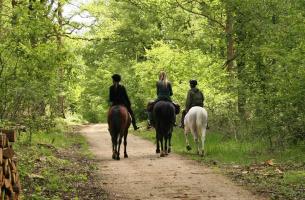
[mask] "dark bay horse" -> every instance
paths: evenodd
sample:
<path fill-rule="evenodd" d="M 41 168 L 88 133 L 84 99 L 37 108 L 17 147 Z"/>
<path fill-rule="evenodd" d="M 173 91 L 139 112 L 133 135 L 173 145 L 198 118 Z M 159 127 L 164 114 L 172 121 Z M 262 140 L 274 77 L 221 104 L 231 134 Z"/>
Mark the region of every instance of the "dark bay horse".
<path fill-rule="evenodd" d="M 171 139 L 173 128 L 175 121 L 175 108 L 173 104 L 171 102 L 167 101 L 159 101 L 154 105 L 153 112 L 153 116 L 155 121 L 155 125 L 157 145 L 156 153 L 160 153 L 160 156 L 163 157 L 169 153 L 171 149 Z M 161 154 L 160 151 L 160 146 L 158 145 L 161 145 Z"/>
<path fill-rule="evenodd" d="M 131 119 L 130 115 L 125 107 L 121 105 L 115 105 L 110 108 L 108 112 L 108 126 L 112 141 L 112 148 L 113 152 L 112 157 L 113 159 L 120 160 L 120 148 L 122 140 L 123 136 L 124 138 L 124 158 L 128 158 L 128 155 L 126 149 L 127 145 L 127 141 L 128 129 L 131 123 Z"/>

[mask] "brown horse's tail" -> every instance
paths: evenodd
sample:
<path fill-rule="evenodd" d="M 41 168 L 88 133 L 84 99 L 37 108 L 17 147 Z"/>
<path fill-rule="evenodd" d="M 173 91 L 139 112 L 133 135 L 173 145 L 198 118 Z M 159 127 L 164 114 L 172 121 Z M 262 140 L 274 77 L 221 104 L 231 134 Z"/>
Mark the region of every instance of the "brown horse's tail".
<path fill-rule="evenodd" d="M 114 106 L 110 108 L 108 116 L 108 121 L 110 132 L 113 136 L 118 135 L 124 132 L 125 129 L 128 128 L 129 116 L 129 114 L 127 110 L 124 106 Z"/>

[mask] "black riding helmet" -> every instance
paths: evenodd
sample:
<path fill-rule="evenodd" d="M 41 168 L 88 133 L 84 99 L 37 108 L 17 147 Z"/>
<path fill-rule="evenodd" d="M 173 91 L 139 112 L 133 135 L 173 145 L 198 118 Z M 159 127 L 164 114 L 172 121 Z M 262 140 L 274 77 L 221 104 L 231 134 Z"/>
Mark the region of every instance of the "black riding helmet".
<path fill-rule="evenodd" d="M 121 80 L 121 76 L 119 74 L 116 74 L 112 75 L 112 80 L 116 82 L 120 82 Z"/>
<path fill-rule="evenodd" d="M 191 87 L 195 87 L 197 84 L 197 80 L 190 80 L 189 82 L 191 86 Z"/>

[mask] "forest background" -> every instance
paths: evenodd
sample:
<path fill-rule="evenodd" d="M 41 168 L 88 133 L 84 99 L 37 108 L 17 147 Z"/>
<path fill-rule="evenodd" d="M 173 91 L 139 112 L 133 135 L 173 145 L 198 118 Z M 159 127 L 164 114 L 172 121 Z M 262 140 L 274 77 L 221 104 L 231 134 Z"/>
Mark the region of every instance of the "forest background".
<path fill-rule="evenodd" d="M 156 98 L 155 83 L 161 70 L 165 70 L 173 86 L 174 100 L 184 107 L 189 79 L 197 79 L 199 83 L 198 87 L 205 93 L 205 105 L 208 109 L 210 126 L 239 139 L 246 137 L 267 138 L 271 146 L 284 145 L 304 141 L 305 135 L 305 61 L 304 57 L 305 47 L 305 4 L 303 0 L 287 1 L 272 0 L 268 1 L 250 0 L 246 1 L 236 0 L 191 1 L 181 0 L 146 0 L 94 1 L 84 4 L 66 1 L 46 0 L 34 1 L 0 0 L 0 115 L 1 123 L 13 122 L 37 128 L 52 126 L 53 118 L 64 117 L 69 113 L 78 114 L 91 123 L 104 121 L 108 107 L 108 89 L 111 84 L 111 75 L 116 72 L 121 74 L 131 100 L 133 108 L 139 120 L 146 120 L 145 108 L 148 101 Z M 64 6 L 73 6 L 77 8 L 73 14 L 63 14 Z M 85 19 L 77 21 L 73 20 L 75 16 Z"/>
<path fill-rule="evenodd" d="M 0 0 L 0 127 L 26 129 L 28 134 L 21 135 L 17 147 L 20 159 L 19 170 L 25 189 L 24 195 L 26 199 L 34 197 L 54 199 L 54 193 L 60 198 L 70 188 L 74 188 L 73 183 L 80 178 L 79 172 L 73 172 L 69 180 L 63 179 L 58 170 L 64 162 L 58 157 L 59 166 L 46 163 L 44 167 L 37 165 L 37 160 L 54 159 L 59 155 L 40 148 L 42 142 L 52 143 L 55 149 L 65 146 L 83 146 L 73 144 L 81 141 L 85 145 L 85 140 L 61 134 L 59 128 L 64 119 L 80 123 L 85 121 L 93 123 L 105 122 L 109 106 L 108 95 L 112 74 L 119 73 L 130 97 L 137 120 L 145 124 L 147 118 L 145 109 L 148 101 L 156 98 L 156 90 L 155 86 L 160 70 L 166 71 L 173 87 L 173 100 L 179 103 L 183 110 L 190 79 L 196 79 L 205 96 L 205 106 L 209 115 L 209 131 L 207 141 L 208 156 L 203 160 L 212 163 L 229 163 L 235 177 L 257 186 L 258 190 L 272 194 L 275 199 L 296 199 L 304 197 L 305 159 L 305 20 L 305 1 L 259 0 L 96 0 L 89 1 L 47 0 Z M 185 153 L 184 143 L 181 130 L 175 129 L 174 140 L 174 150 L 179 153 Z M 45 177 L 43 182 L 29 177 L 38 172 Z M 155 134 L 141 130 L 140 135 L 153 138 Z M 266 171 L 261 167 L 260 162 L 269 159 Z M 84 171 L 84 185 L 86 182 L 88 173 L 80 167 L 80 171 Z M 282 163 L 276 166 L 271 158 Z M 65 183 L 72 185 L 58 188 Z"/>

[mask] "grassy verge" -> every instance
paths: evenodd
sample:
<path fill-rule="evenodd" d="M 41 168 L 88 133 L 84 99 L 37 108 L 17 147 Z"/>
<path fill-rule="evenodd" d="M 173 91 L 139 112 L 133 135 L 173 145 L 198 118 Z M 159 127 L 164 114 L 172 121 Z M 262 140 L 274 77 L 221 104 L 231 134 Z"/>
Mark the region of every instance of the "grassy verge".
<path fill-rule="evenodd" d="M 241 185 L 245 185 L 254 192 L 264 193 L 271 197 L 271 199 L 284 200 L 298 200 L 305 199 L 305 144 L 301 144 L 297 146 L 292 146 L 288 148 L 270 152 L 267 144 L 263 141 L 259 140 L 243 141 L 237 141 L 231 138 L 225 137 L 220 133 L 208 131 L 205 146 L 206 156 L 202 158 L 195 154 L 193 139 L 190 135 L 189 140 L 193 149 L 188 152 L 185 147 L 185 141 L 183 131 L 182 129 L 175 128 L 172 140 L 172 148 L 174 152 L 181 154 L 195 160 L 197 160 L 206 164 L 219 167 L 222 171 L 233 179 L 233 180 Z M 145 131 L 135 132 L 133 133 L 135 134 L 155 142 L 155 134 L 154 130 Z"/>
<path fill-rule="evenodd" d="M 92 156 L 89 152 L 87 143 L 84 137 L 79 134 L 74 133 L 72 130 L 68 130 L 64 123 L 60 123 L 62 124 L 49 133 L 43 132 L 37 132 L 33 134 L 31 145 L 28 141 L 28 133 L 23 133 L 19 135 L 18 140 L 14 145 L 14 149 L 17 154 L 18 162 L 18 170 L 20 174 L 22 189 L 22 198 L 27 200 L 34 199 L 55 200 L 70 199 L 105 199 L 105 195 L 103 191 L 100 187 L 94 175 L 96 174 L 96 167 Z"/>

